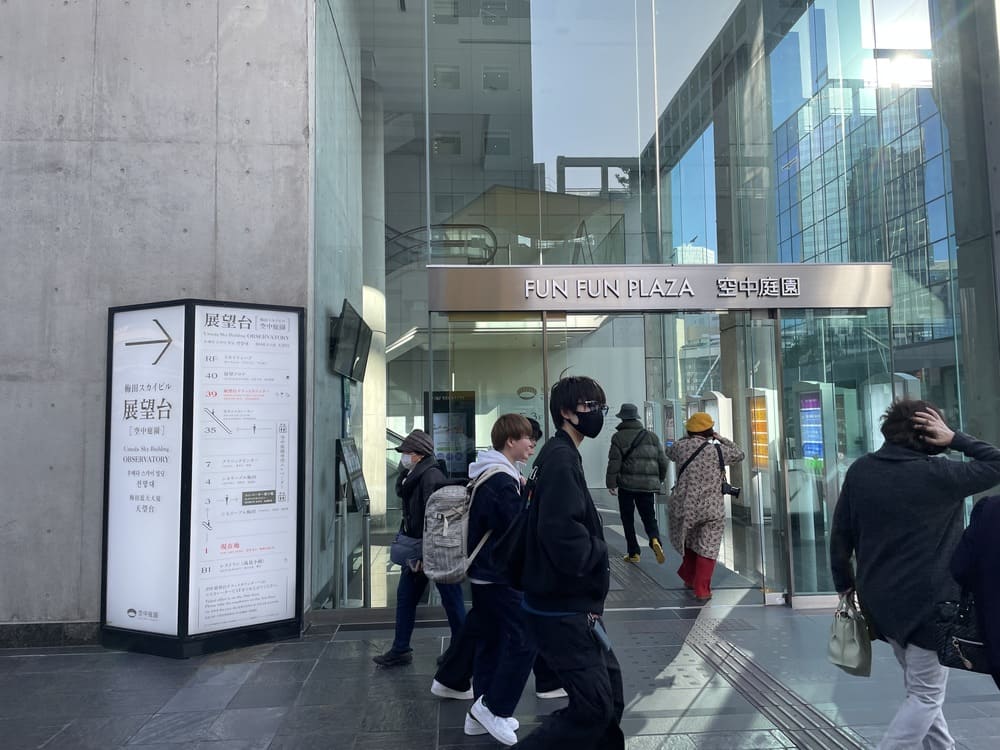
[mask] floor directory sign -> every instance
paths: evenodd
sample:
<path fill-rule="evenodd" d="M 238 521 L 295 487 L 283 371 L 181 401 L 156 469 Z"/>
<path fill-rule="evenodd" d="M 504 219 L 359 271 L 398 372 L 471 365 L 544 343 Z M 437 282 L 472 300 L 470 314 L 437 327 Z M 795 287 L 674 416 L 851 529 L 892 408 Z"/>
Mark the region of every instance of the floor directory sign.
<path fill-rule="evenodd" d="M 178 634 L 178 579 L 182 470 L 185 308 L 181 305 L 116 312 L 110 318 L 111 349 L 108 398 L 106 572 L 104 615 L 107 625 L 144 632 L 171 635 Z"/>
<path fill-rule="evenodd" d="M 297 457 L 299 370 L 299 315 L 291 311 L 199 305 L 194 308 L 193 418 L 188 633 L 199 634 L 296 617 L 297 507 Z"/>
<path fill-rule="evenodd" d="M 179 300 L 109 309 L 104 564 L 101 631 L 103 644 L 179 657 L 300 634 L 302 618 L 303 462 L 303 345 L 305 313 L 302 308 L 194 300 Z"/>

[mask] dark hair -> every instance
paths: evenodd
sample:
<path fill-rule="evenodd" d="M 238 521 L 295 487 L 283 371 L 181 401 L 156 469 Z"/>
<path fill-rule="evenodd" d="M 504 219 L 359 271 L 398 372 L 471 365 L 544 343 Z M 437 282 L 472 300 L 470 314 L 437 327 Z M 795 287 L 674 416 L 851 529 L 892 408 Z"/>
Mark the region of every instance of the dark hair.
<path fill-rule="evenodd" d="M 543 433 L 540 425 L 538 421 L 533 418 L 529 417 L 527 419 L 531 426 L 532 432 L 531 436 L 532 440 L 536 442 L 541 439 Z"/>
<path fill-rule="evenodd" d="M 603 388 L 594 379 L 584 376 L 571 376 L 560 379 L 552 388 L 549 400 L 549 408 L 554 424 L 557 429 L 563 425 L 564 419 L 560 412 L 564 409 L 575 412 L 577 404 L 586 401 L 595 401 L 605 405 L 607 401 Z"/>
<path fill-rule="evenodd" d="M 687 431 L 689 436 L 701 436 L 709 439 L 713 437 L 715 432 L 714 427 L 702 431 L 696 432 Z"/>
<path fill-rule="evenodd" d="M 940 409 L 928 401 L 904 399 L 893 402 L 882 416 L 881 432 L 887 442 L 925 453 L 935 453 L 940 452 L 939 448 L 924 443 L 921 433 L 914 424 L 913 418 L 918 411 L 931 411 L 943 416 Z"/>
<path fill-rule="evenodd" d="M 508 413 L 499 417 L 494 424 L 491 431 L 491 442 L 494 450 L 501 451 L 505 446 L 508 439 L 518 440 L 532 435 L 531 426 L 527 418 L 520 414 Z"/>

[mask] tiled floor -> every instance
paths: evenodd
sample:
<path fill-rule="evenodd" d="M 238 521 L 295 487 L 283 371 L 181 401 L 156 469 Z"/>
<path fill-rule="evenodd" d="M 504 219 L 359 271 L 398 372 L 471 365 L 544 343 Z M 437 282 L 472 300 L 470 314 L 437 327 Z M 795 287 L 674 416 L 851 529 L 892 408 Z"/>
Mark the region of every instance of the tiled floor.
<path fill-rule="evenodd" d="M 416 657 L 410 666 L 388 670 L 377 669 L 370 657 L 387 649 L 393 635 L 387 630 L 345 630 L 317 627 L 299 641 L 258 646 L 181 661 L 91 647 L 0 651 L 0 749 L 30 748 L 129 748 L 133 750 L 277 750 L 286 748 L 336 750 L 451 750 L 498 747 L 489 737 L 466 737 L 462 729 L 467 703 L 435 699 L 428 690 L 447 631 L 440 628 L 418 628 L 413 643 Z M 743 605 L 744 591 L 717 591 L 710 607 L 650 607 L 651 581 L 634 565 L 615 569 L 623 595 L 605 618 L 624 674 L 626 710 L 623 722 L 630 750 L 733 750 L 808 747 L 825 729 L 796 728 L 767 718 L 776 714 L 746 687 L 755 681 L 735 677 L 704 644 L 733 647 L 791 700 L 808 703 L 833 732 L 848 729 L 862 747 L 879 739 L 903 696 L 901 673 L 887 645 L 876 644 L 873 677 L 853 678 L 828 665 L 824 655 L 831 614 Z M 955 672 L 951 677 L 945 711 L 953 734 L 965 750 L 1000 749 L 1000 694 L 988 677 Z M 530 681 L 516 712 L 525 736 L 543 715 L 564 702 L 536 699 Z M 671 604 L 692 603 L 676 590 L 662 599 Z"/>

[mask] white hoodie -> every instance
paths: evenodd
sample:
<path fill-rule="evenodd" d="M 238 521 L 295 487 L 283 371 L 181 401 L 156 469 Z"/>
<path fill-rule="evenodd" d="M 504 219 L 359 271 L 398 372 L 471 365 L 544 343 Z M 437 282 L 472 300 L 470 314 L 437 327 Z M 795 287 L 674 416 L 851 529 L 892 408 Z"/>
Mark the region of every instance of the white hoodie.
<path fill-rule="evenodd" d="M 502 470 L 520 483 L 521 475 L 517 469 L 502 452 L 492 449 L 480 451 L 477 455 L 476 460 L 469 465 L 468 472 L 470 479 L 474 479 L 492 466 L 499 466 Z"/>

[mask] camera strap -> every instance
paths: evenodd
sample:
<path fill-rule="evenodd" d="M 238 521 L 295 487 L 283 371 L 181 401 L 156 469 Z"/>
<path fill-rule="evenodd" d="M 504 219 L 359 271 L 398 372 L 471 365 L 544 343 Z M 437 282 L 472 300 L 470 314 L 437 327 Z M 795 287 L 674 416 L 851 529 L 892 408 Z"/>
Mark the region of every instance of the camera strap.
<path fill-rule="evenodd" d="M 723 456 L 720 445 L 717 443 L 713 445 L 716 449 L 718 456 L 720 472 L 724 475 L 725 470 L 725 466 Z"/>

